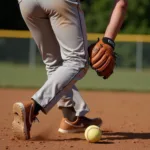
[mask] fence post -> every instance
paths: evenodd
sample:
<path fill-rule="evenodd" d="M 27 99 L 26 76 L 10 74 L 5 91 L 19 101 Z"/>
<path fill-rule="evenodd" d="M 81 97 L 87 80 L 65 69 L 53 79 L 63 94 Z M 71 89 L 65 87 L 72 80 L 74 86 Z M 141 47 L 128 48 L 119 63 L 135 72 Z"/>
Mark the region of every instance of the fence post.
<path fill-rule="evenodd" d="M 136 72 L 141 72 L 143 67 L 143 42 L 136 42 Z"/>
<path fill-rule="evenodd" d="M 29 44 L 29 67 L 31 68 L 35 68 L 36 66 L 36 45 L 33 39 L 31 38 L 30 37 Z"/>

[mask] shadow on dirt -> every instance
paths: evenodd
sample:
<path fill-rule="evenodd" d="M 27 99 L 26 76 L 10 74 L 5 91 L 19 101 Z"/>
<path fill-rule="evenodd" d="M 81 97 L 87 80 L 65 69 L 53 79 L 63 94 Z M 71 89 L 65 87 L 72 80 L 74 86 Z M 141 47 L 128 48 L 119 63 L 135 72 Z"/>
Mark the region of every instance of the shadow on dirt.
<path fill-rule="evenodd" d="M 46 138 L 48 139 L 41 137 L 43 136 L 37 136 L 33 138 L 29 141 L 43 141 L 56 142 L 72 141 L 85 141 L 85 139 L 81 138 L 62 138 L 64 139 L 60 138 L 61 139 L 57 138 Z M 115 142 L 107 141 L 102 141 L 98 142 L 93 144 L 112 144 Z"/>
<path fill-rule="evenodd" d="M 62 139 L 56 138 L 44 138 L 40 136 L 37 136 L 33 138 L 29 141 L 58 141 L 56 142 L 60 141 L 59 142 L 63 141 L 61 142 L 66 141 L 82 141 L 85 139 L 77 138 L 66 138 L 64 139 L 60 138 Z"/>
<path fill-rule="evenodd" d="M 94 143 L 95 144 L 114 144 L 114 142 L 108 141 L 102 141 Z"/>
<path fill-rule="evenodd" d="M 107 131 L 103 131 L 103 136 L 101 141 L 96 143 L 97 144 L 111 144 L 115 143 L 112 141 L 119 140 L 123 140 L 144 139 L 150 139 L 150 133 L 144 133 L 140 132 L 142 133 L 130 132 L 119 132 Z M 77 138 L 68 137 L 66 138 L 57 136 L 55 137 L 51 137 L 39 135 L 34 137 L 29 141 L 42 141 L 57 142 L 72 141 L 85 141 L 85 139 L 84 138 L 80 138 L 76 137 Z"/>
<path fill-rule="evenodd" d="M 115 132 L 103 131 L 103 135 L 107 137 L 102 139 L 105 140 L 123 140 L 138 139 L 150 139 L 150 133 L 144 133 L 140 132 L 142 133 L 130 132 Z"/>

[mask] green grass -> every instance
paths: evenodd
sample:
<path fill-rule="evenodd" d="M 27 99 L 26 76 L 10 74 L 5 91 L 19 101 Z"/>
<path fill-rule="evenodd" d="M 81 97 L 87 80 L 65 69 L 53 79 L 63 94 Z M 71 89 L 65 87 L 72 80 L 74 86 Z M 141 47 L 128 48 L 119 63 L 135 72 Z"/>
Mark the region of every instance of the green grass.
<path fill-rule="evenodd" d="M 29 67 L 28 65 L 24 65 L 10 64 L 0 63 L 0 87 L 9 87 L 30 88 L 37 88 L 41 86 L 44 82 L 46 80 L 46 76 L 45 67 L 43 66 L 38 66 L 34 69 L 30 68 Z"/>
<path fill-rule="evenodd" d="M 84 79 L 80 80 L 77 84 L 78 88 L 84 90 L 109 90 L 114 91 L 112 90 L 119 91 L 130 91 L 149 92 L 150 90 L 150 76 L 149 71 L 137 72 L 134 71 L 136 70 L 128 70 L 116 69 L 114 74 L 107 80 L 103 80 L 100 76 L 99 78 L 94 71 L 90 69 Z M 10 64 L 0 63 L 0 87 L 4 87 L 4 88 L 8 87 L 19 88 L 39 88 L 43 85 L 46 80 L 46 73 L 44 65 L 38 66 L 34 69 L 28 67 L 28 65 L 22 65 Z"/>
<path fill-rule="evenodd" d="M 145 71 L 146 72 L 137 72 L 134 70 L 128 70 L 116 69 L 114 73 L 109 79 L 105 80 L 104 80 L 96 75 L 94 71 L 90 70 L 86 77 L 80 82 L 80 88 L 85 89 L 106 90 L 123 91 L 133 91 L 146 92 L 150 91 L 150 79 L 149 72 Z"/>

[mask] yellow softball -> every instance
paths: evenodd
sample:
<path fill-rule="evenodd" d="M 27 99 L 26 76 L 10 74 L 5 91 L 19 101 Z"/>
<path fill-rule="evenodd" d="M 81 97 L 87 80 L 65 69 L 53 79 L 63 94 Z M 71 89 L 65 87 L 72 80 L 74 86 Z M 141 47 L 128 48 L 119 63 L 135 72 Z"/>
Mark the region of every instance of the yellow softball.
<path fill-rule="evenodd" d="M 93 143 L 97 142 L 101 139 L 102 133 L 99 127 L 94 125 L 90 125 L 92 126 L 87 127 L 84 134 L 85 135 L 85 139 L 89 142 Z"/>

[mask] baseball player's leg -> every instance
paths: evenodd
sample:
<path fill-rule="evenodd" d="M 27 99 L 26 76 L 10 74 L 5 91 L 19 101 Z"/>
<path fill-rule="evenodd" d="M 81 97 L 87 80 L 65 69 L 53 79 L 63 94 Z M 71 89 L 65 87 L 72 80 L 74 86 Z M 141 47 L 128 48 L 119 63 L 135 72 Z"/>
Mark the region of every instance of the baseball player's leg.
<path fill-rule="evenodd" d="M 47 74 L 49 75 L 53 73 L 62 63 L 62 60 L 60 52 L 60 48 L 55 36 L 48 18 L 46 13 L 44 11 L 39 5 L 36 0 L 22 0 L 20 3 L 20 8 L 22 16 L 31 33 L 33 38 L 36 43 L 37 46 L 40 51 L 41 56 L 43 61 L 46 66 Z"/>
<path fill-rule="evenodd" d="M 86 26 L 85 24 L 83 12 L 82 13 L 81 8 L 79 11 L 80 3 L 77 1 L 79 0 L 68 0 L 67 3 L 67 4 L 71 10 L 69 10 L 70 12 L 64 14 L 64 17 L 69 19 L 66 19 L 66 22 L 71 23 L 78 28 L 78 32 L 81 32 L 82 36 L 79 38 L 83 38 L 84 45 L 85 49 L 85 52 L 87 49 L 87 43 L 86 30 Z M 73 87 L 68 94 L 61 99 L 58 103 L 58 107 L 69 107 L 74 106 L 75 112 L 76 112 L 76 116 L 83 116 L 87 113 L 89 112 L 89 108 L 87 106 L 85 102 L 81 96 L 78 90 L 74 85 Z M 63 50 L 65 49 L 63 45 L 63 43 L 65 43 L 66 45 L 70 44 L 71 38 L 63 38 L 63 34 L 65 34 L 65 35 L 70 32 L 72 33 L 71 36 L 73 38 L 72 34 L 74 34 L 72 29 L 74 29 L 74 27 L 70 27 L 70 29 L 69 30 L 68 26 L 64 27 L 62 27 L 62 30 L 64 30 L 64 33 L 61 34 L 61 31 L 59 35 L 59 30 L 61 30 L 61 27 L 58 31 L 57 23 L 59 24 L 63 18 L 59 18 L 58 22 L 55 22 L 55 20 L 51 19 L 52 23 L 54 22 L 53 27 L 53 28 L 56 32 L 58 36 L 57 35 L 58 40 L 60 39 L 64 39 L 60 41 L 60 44 L 62 47 L 62 56 L 66 57 L 64 54 L 65 51 Z M 79 8 L 72 9 L 72 5 L 71 4 L 75 5 Z M 73 104 L 70 100 L 71 96 L 74 102 Z M 73 13 L 77 14 L 76 15 L 74 18 Z M 86 53 L 86 57 L 87 57 L 88 54 Z M 71 40 L 73 41 L 74 41 L 75 39 Z M 68 37 L 70 35 L 69 33 Z M 69 41 L 67 40 L 70 39 Z M 76 21 L 77 20 L 79 21 Z M 76 31 L 75 32 L 76 34 Z"/>
<path fill-rule="evenodd" d="M 50 18 L 51 24 L 52 22 L 52 27 L 54 31 L 61 48 L 61 54 L 64 61 L 63 67 L 68 67 L 68 69 L 72 67 L 75 69 L 84 67 L 83 62 L 87 63 L 88 58 L 87 45 L 86 30 L 85 26 L 83 13 L 80 8 L 78 0 L 64 0 L 65 4 L 63 3 L 58 5 L 57 12 L 52 12 L 55 14 Z M 100 118 L 88 119 L 90 118 L 85 117 L 80 114 L 81 116 L 77 118 L 74 122 L 71 122 L 65 118 L 62 119 L 59 130 L 58 131 L 62 133 L 84 131 L 85 128 L 90 125 L 101 125 L 102 121 Z M 80 110 L 80 105 L 76 105 L 75 109 L 77 109 L 74 111 Z M 45 7 L 47 6 L 46 4 Z"/>
<path fill-rule="evenodd" d="M 75 111 L 75 116 L 85 116 L 85 113 L 86 115 L 89 111 L 89 109 L 87 105 L 81 96 L 78 90 L 75 85 L 74 85 L 72 89 L 70 90 L 68 94 L 64 95 L 61 99 L 62 100 L 59 100 L 57 104 L 60 109 L 64 109 L 63 108 L 67 109 L 69 107 L 73 107 Z M 66 114 L 68 117 L 66 118 L 69 118 L 69 115 L 70 114 Z M 73 101 L 70 100 L 72 99 Z"/>
<path fill-rule="evenodd" d="M 70 92 L 66 97 L 67 97 L 67 100 L 69 99 L 71 93 L 73 96 L 73 101 L 75 102 L 71 104 L 74 104 L 74 108 L 76 113 L 76 116 L 83 116 L 90 111 L 89 110 L 89 109 L 86 103 L 85 103 L 78 90 L 76 87 L 77 86 L 73 86 L 72 90 Z M 86 51 L 87 47 L 87 42 L 86 31 L 86 27 L 85 22 L 84 15 L 80 7 L 80 3 L 76 3 L 80 1 L 76 0 L 68 0 L 67 3 L 70 4 L 74 4 L 78 5 L 78 10 L 77 8 L 75 12 L 78 16 L 79 20 L 79 22 L 75 22 L 76 20 L 76 19 L 74 20 L 74 16 L 73 18 L 70 14 L 69 14 L 68 18 L 72 18 L 72 21 L 73 19 L 75 23 L 76 26 L 80 26 L 81 29 L 79 30 L 82 32 L 83 38 L 85 49 Z M 63 107 L 63 105 L 67 107 L 69 106 L 70 105 L 70 101 L 68 101 L 66 103 L 66 98 L 62 99 L 58 102 L 58 106 Z M 87 55 L 89 54 L 86 54 L 87 58 L 88 57 Z M 67 104 L 69 105 L 67 106 L 66 104 Z"/>
<path fill-rule="evenodd" d="M 57 103 L 58 108 L 63 111 L 62 109 L 65 108 L 65 109 L 69 108 L 68 109 L 73 107 L 75 111 L 75 116 L 83 116 L 89 112 L 89 109 L 87 105 L 81 96 L 76 86 L 74 84 L 72 88 L 72 89 L 69 90 L 68 93 L 63 95 L 62 97 Z M 55 70 L 52 70 L 48 69 L 47 75 L 48 73 L 48 78 L 51 78 L 51 76 L 54 71 Z M 70 114 L 66 115 L 70 118 L 72 117 L 68 115 Z"/>

